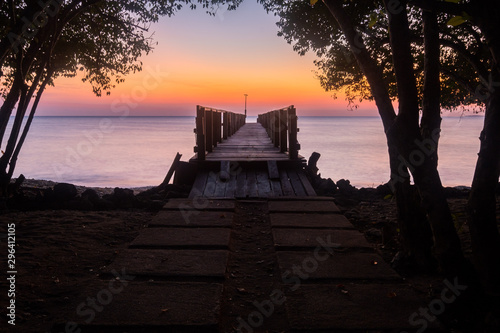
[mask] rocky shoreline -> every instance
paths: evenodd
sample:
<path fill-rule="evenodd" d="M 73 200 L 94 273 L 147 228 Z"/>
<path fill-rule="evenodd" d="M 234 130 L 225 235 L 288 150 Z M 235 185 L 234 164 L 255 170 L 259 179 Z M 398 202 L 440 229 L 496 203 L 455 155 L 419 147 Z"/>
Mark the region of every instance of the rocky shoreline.
<path fill-rule="evenodd" d="M 12 195 L 3 202 L 0 203 L 0 210 L 18 210 L 23 211 L 46 210 L 58 210 L 56 209 L 87 211 L 101 211 L 121 209 L 121 210 L 136 209 L 159 210 L 164 203 L 170 198 L 178 198 L 187 197 L 190 189 L 186 186 L 181 186 L 169 184 L 160 188 L 151 186 L 131 188 L 90 187 L 82 186 L 66 183 L 59 183 L 47 180 L 26 179 Z M 13 179 L 13 184 L 16 180 L 17 179 Z"/>

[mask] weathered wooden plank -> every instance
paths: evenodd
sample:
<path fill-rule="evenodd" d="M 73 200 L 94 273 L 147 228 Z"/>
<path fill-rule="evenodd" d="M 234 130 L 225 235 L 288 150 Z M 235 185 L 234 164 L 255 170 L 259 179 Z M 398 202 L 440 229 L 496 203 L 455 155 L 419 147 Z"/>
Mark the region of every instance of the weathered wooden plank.
<path fill-rule="evenodd" d="M 256 197 L 258 196 L 256 175 L 254 171 L 250 170 L 251 171 L 247 171 L 246 186 L 246 195 L 249 197 Z"/>
<path fill-rule="evenodd" d="M 216 184 L 214 193 L 214 197 L 218 198 L 222 198 L 226 195 L 225 194 L 227 183 L 228 182 L 224 181 L 218 176 L 216 180 Z"/>
<path fill-rule="evenodd" d="M 344 215 L 333 213 L 322 214 L 316 213 L 271 213 L 270 216 L 272 228 L 282 228 L 287 227 L 298 228 L 339 229 L 354 229 L 354 227 Z"/>
<path fill-rule="evenodd" d="M 416 332 L 415 323 L 408 319 L 416 310 L 425 306 L 424 301 L 407 284 L 381 283 L 372 282 L 372 283 L 348 283 L 343 289 L 334 283 L 316 284 L 303 284 L 297 290 L 290 288 L 284 288 L 286 297 L 286 308 L 290 324 L 291 331 L 298 332 Z M 429 323 L 432 332 L 445 332 L 445 330 L 435 330 L 437 320 Z M 427 321 L 421 320 L 427 325 Z"/>
<path fill-rule="evenodd" d="M 113 299 L 105 307 L 100 305 L 99 311 L 92 321 L 88 321 L 89 316 L 76 316 L 72 317 L 76 322 L 73 327 L 78 327 L 78 332 L 124 332 L 137 331 L 133 327 L 139 327 L 146 332 L 160 331 L 150 327 L 161 327 L 161 332 L 216 332 L 220 319 L 220 307 L 223 285 L 218 283 L 178 282 L 156 281 L 133 281 L 110 285 L 108 281 L 97 281 L 98 285 L 92 286 L 90 290 L 105 290 L 109 292 L 110 286 L 114 287 L 113 291 L 122 290 L 117 288 L 123 288 L 124 292 L 117 292 L 111 295 L 107 300 Z M 63 323 L 60 328 L 57 324 L 57 332 L 67 331 L 68 323 Z M 114 329 L 114 327 L 123 327 L 120 329 Z M 71 308 L 74 315 L 74 307 Z"/>
<path fill-rule="evenodd" d="M 169 183 L 172 176 L 177 168 L 177 167 L 182 156 L 183 155 L 177 152 L 176 156 L 173 161 L 170 168 L 167 173 L 161 185 L 165 185 Z"/>
<path fill-rule="evenodd" d="M 213 197 L 216 189 L 217 174 L 213 172 L 209 172 L 207 179 L 206 185 L 203 194 L 203 196 L 208 197 Z"/>
<path fill-rule="evenodd" d="M 191 191 L 188 198 L 192 199 L 196 197 L 202 196 L 207 180 L 208 176 L 208 172 L 202 172 L 199 172 L 192 187 Z"/>
<path fill-rule="evenodd" d="M 165 228 L 190 227 L 190 228 L 201 227 L 232 227 L 233 212 L 223 211 L 213 211 L 191 210 L 184 210 L 161 210 L 152 220 L 147 227 Z M 200 206 L 203 206 L 203 201 Z"/>
<path fill-rule="evenodd" d="M 263 170 L 261 171 L 256 172 L 258 197 L 269 197 L 273 196 L 273 195 L 267 173 L 267 172 Z"/>
<path fill-rule="evenodd" d="M 280 173 L 280 178 L 282 191 L 284 196 L 293 196 L 296 194 L 295 193 L 288 177 L 286 170 L 282 170 L 278 173 Z"/>
<path fill-rule="evenodd" d="M 125 267 L 128 274 L 136 276 L 159 277 L 184 277 L 188 276 L 215 277 L 223 278 L 225 273 L 228 254 L 227 250 L 214 250 L 210 251 L 200 250 L 169 250 L 147 249 L 126 249 L 120 253 L 113 263 L 105 268 L 105 273 L 112 274 L 112 270 L 120 271 Z"/>
<path fill-rule="evenodd" d="M 293 170 L 288 170 L 287 173 L 295 193 L 298 196 L 306 196 L 306 192 L 297 174 L 297 171 Z"/>
<path fill-rule="evenodd" d="M 225 156 L 221 157 L 210 157 L 210 155 L 207 155 L 206 161 L 215 162 L 219 162 L 223 160 L 225 160 L 235 162 L 239 161 L 244 162 L 258 161 L 262 161 L 264 162 L 268 160 L 270 158 L 264 157 L 237 157 L 239 156 L 233 157 L 229 157 Z M 284 156 L 279 158 L 273 157 L 274 160 L 281 161 L 288 161 L 289 159 L 288 157 Z"/>
<path fill-rule="evenodd" d="M 229 243 L 230 233 L 230 229 L 226 228 L 170 228 L 166 229 L 152 228 L 146 228 L 134 239 L 130 245 L 130 248 L 161 248 L 165 249 L 176 248 L 188 248 L 192 249 L 205 248 L 221 249 L 227 247 Z"/>
<path fill-rule="evenodd" d="M 301 171 L 300 170 L 297 174 L 304 188 L 307 195 L 308 196 L 316 196 L 316 193 L 314 189 L 310 183 L 309 180 L 305 174 Z"/>
<path fill-rule="evenodd" d="M 271 179 L 279 179 L 279 173 L 276 161 L 274 160 L 270 160 L 268 161 L 267 162 L 267 167 L 270 180 Z"/>
<path fill-rule="evenodd" d="M 272 212 L 289 212 L 312 213 L 340 213 L 340 211 L 333 201 L 307 200 L 273 200 L 269 202 L 269 210 Z"/>
<path fill-rule="evenodd" d="M 246 195 L 246 172 L 242 172 L 237 175 L 237 184 L 235 192 L 235 196 L 238 197 L 245 197 Z"/>
<path fill-rule="evenodd" d="M 221 161 L 221 163 L 219 177 L 222 181 L 225 181 L 229 180 L 230 176 L 230 162 L 228 161 Z"/>
<path fill-rule="evenodd" d="M 227 184 L 226 189 L 225 197 L 227 198 L 231 198 L 235 197 L 236 190 L 237 186 L 237 176 L 236 174 L 232 174 Z"/>
<path fill-rule="evenodd" d="M 234 210 L 235 205 L 233 200 L 217 200 L 205 198 L 195 198 L 193 199 L 171 199 L 164 205 L 163 209 L 171 211 L 179 211 L 183 212 L 188 211 L 197 211 L 201 212 L 206 211 L 230 211 Z"/>
<path fill-rule="evenodd" d="M 309 274 L 308 279 L 343 279 L 366 280 L 390 280 L 402 282 L 402 278 L 376 253 L 335 253 L 328 255 L 330 253 L 326 252 L 322 255 L 325 259 L 318 267 Z M 277 256 L 281 272 L 292 271 L 294 265 L 308 260 L 311 256 L 310 251 L 278 251 Z"/>
<path fill-rule="evenodd" d="M 366 240 L 363 234 L 356 230 L 343 230 L 294 228 L 280 228 L 278 229 L 273 229 L 273 237 L 276 247 L 280 248 L 304 248 L 309 247 L 314 248 L 321 244 L 328 242 L 332 243 L 335 247 L 342 248 L 357 248 L 372 249 L 372 247 Z"/>
<path fill-rule="evenodd" d="M 249 158 L 256 157 L 272 159 L 275 158 L 286 157 L 286 155 L 284 155 L 278 152 L 269 152 L 249 151 L 235 152 L 234 150 L 233 152 L 227 151 L 229 152 L 221 151 L 215 151 L 206 156 L 209 157 L 207 156 L 215 157 L 213 156 L 222 157 L 240 157 L 238 156 Z"/>
<path fill-rule="evenodd" d="M 272 192 L 273 193 L 273 197 L 278 197 L 283 196 L 283 192 L 281 186 L 281 182 L 278 180 L 272 179 L 270 180 Z"/>

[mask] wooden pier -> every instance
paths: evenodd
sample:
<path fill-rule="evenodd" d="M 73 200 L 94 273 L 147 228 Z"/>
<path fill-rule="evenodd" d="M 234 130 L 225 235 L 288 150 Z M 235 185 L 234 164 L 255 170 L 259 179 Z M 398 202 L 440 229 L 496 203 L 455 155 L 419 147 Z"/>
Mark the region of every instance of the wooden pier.
<path fill-rule="evenodd" d="M 428 303 L 415 293 L 342 214 L 332 198 L 317 197 L 304 172 L 304 158 L 298 154 L 300 147 L 297 140 L 297 118 L 293 106 L 259 115 L 257 124 L 245 124 L 243 116 L 211 108 L 197 107 L 195 154 L 189 163 L 198 169 L 189 198 L 170 200 L 124 252 L 119 253 L 115 261 L 101 272 L 102 282 L 96 282 L 96 290 L 107 290 L 119 271 L 131 277 L 90 323 L 73 314 L 65 320 L 75 323 L 82 332 L 220 332 L 224 333 L 279 332 L 414 332 L 420 328 L 409 318 Z M 440 331 L 438 323 L 429 321 L 427 332 Z M 66 323 L 60 323 L 54 331 L 63 331 Z"/>
<path fill-rule="evenodd" d="M 195 155 L 189 162 L 199 164 L 199 170 L 191 192 L 190 199 L 199 196 L 211 198 L 261 198 L 299 196 L 303 197 L 316 195 L 303 170 L 305 159 L 297 153 L 300 148 L 297 138 L 297 119 L 296 112 L 293 106 L 259 115 L 257 123 L 243 123 L 241 116 L 231 112 L 198 106 L 195 131 L 196 135 Z"/>

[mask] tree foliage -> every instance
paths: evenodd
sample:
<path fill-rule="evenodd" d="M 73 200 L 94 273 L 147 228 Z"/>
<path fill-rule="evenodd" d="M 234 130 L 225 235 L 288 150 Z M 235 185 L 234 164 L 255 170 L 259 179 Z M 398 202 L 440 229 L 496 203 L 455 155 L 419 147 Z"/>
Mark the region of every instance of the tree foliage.
<path fill-rule="evenodd" d="M 308 52 L 314 52 L 318 58 L 315 62 L 317 69 L 316 73 L 322 87 L 336 96 L 336 92 L 343 91 L 350 106 L 355 106 L 363 100 L 373 100 L 369 85 L 351 52 L 357 52 L 356 48 L 349 46 L 343 33 L 323 2 L 319 1 L 313 5 L 306 1 L 260 0 L 265 8 L 277 16 L 278 35 L 283 37 L 301 56 Z M 449 15 L 441 14 L 439 18 L 441 48 L 441 79 L 443 92 L 442 105 L 444 109 L 454 110 L 460 107 L 472 106 L 476 110 L 482 109 L 483 103 L 481 99 L 485 92 L 481 79 L 477 74 L 484 73 L 484 66 L 479 59 L 485 59 L 484 39 L 469 22 L 455 27 L 448 26 Z M 362 40 L 371 56 L 383 70 L 384 79 L 391 97 L 394 101 L 397 97 L 391 49 L 389 44 L 387 16 L 381 1 L 362 1 L 344 1 L 344 5 L 356 26 L 360 41 Z M 421 12 L 418 7 L 410 7 L 409 12 L 410 27 L 412 34 L 412 50 L 415 57 L 415 69 L 420 97 L 423 91 L 423 42 Z"/>
<path fill-rule="evenodd" d="M 185 6 L 195 9 L 197 5 L 203 7 L 209 14 L 214 14 L 219 6 L 226 6 L 229 10 L 234 9 L 242 0 L 174 0 L 170 1 L 160 0 L 25 0 L 12 0 L 0 2 L 0 79 L 3 102 L 0 108 L 0 146 L 3 152 L 0 158 L 0 187 L 4 195 L 13 173 L 18 155 L 29 129 L 42 94 L 47 85 L 54 85 L 54 79 L 60 76 L 73 77 L 80 73 L 84 81 L 89 83 L 95 95 L 109 94 L 116 85 L 124 81 L 125 75 L 142 70 L 141 56 L 152 51 L 154 45 L 153 34 L 150 30 L 150 23 L 158 21 L 160 16 L 170 16 Z M 14 108 L 16 110 L 10 133 L 5 133 Z M 31 105 L 28 120 L 23 127 L 23 119 Z"/>

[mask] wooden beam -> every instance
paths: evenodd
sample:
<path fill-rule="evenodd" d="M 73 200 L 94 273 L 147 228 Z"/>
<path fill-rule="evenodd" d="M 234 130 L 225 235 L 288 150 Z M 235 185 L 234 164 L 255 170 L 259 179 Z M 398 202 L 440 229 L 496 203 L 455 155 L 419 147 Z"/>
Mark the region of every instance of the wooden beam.
<path fill-rule="evenodd" d="M 268 172 L 269 176 L 269 179 L 279 179 L 280 177 L 277 165 L 277 161 L 275 160 L 268 160 L 267 163 Z"/>
<path fill-rule="evenodd" d="M 228 161 L 221 161 L 220 165 L 220 169 L 219 178 L 223 181 L 228 181 L 230 178 L 230 162 Z"/>
<path fill-rule="evenodd" d="M 197 159 L 200 160 L 205 160 L 205 149 L 206 151 L 205 142 L 205 136 L 204 125 L 205 121 L 204 117 L 205 111 L 203 107 L 199 106 L 197 106 L 196 129 L 195 128 L 196 134 L 196 144 L 195 151 L 197 154 Z"/>

